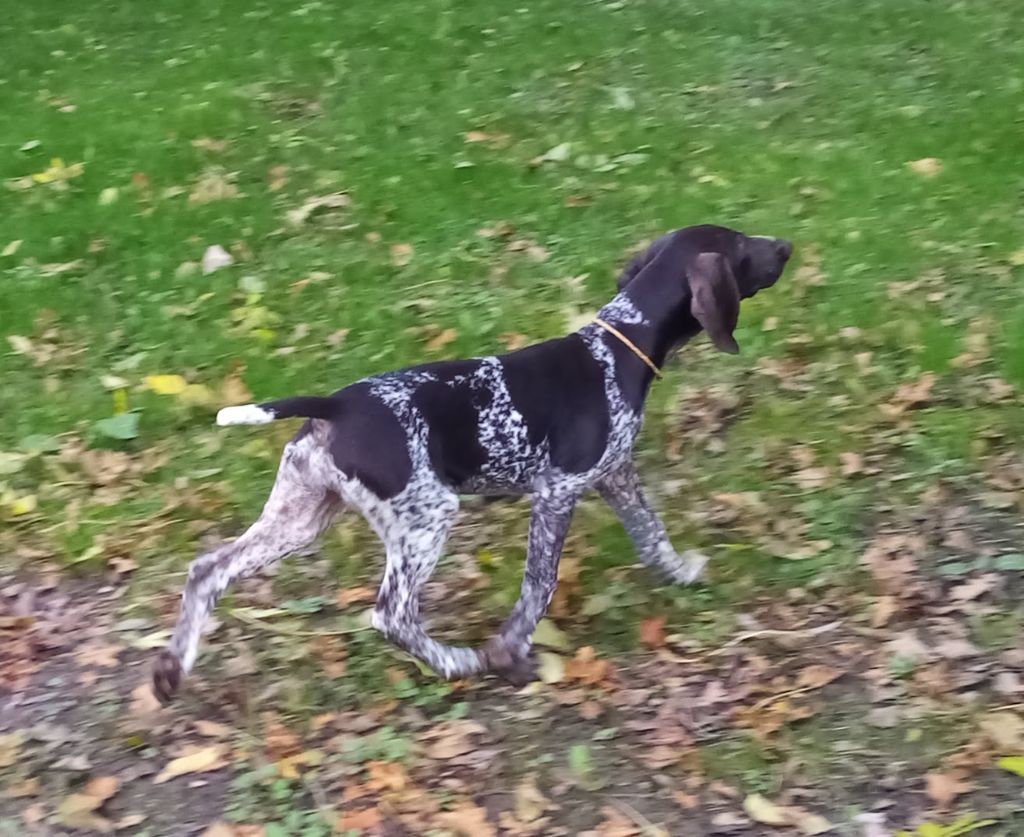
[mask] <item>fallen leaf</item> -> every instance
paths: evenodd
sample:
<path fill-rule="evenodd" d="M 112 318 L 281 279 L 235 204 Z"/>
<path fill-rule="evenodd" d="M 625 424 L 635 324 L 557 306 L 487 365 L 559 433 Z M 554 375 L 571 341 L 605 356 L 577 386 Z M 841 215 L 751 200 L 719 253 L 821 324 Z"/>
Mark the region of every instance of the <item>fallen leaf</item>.
<path fill-rule="evenodd" d="M 926 776 L 926 793 L 936 804 L 939 810 L 948 810 L 955 798 L 973 789 L 973 783 L 965 780 L 961 774 L 955 773 L 929 772 Z"/>
<path fill-rule="evenodd" d="M 220 245 L 211 245 L 205 250 L 201 262 L 202 272 L 205 276 L 234 263 L 234 258 Z"/>
<path fill-rule="evenodd" d="M 242 368 L 236 368 L 221 382 L 219 401 L 222 407 L 251 403 L 253 399 L 253 394 L 246 385 L 242 377 Z"/>
<path fill-rule="evenodd" d="M 361 810 L 346 812 L 342 814 L 336 825 L 336 830 L 340 832 L 346 832 L 350 830 L 363 831 L 376 830 L 380 824 L 380 814 L 375 807 Z"/>
<path fill-rule="evenodd" d="M 465 837 L 496 837 L 497 833 L 492 824 L 488 821 L 485 809 L 471 802 L 463 802 L 450 811 L 444 812 L 437 817 L 438 821 L 446 828 Z"/>
<path fill-rule="evenodd" d="M 426 343 L 426 350 L 433 353 L 439 352 L 450 343 L 457 339 L 459 333 L 453 328 L 446 328 L 438 333 Z"/>
<path fill-rule="evenodd" d="M 1009 756 L 1000 758 L 997 763 L 1000 768 L 1014 773 L 1019 776 L 1024 777 L 1024 756 L 1019 755 L 1017 756 Z"/>
<path fill-rule="evenodd" d="M 154 393 L 162 395 L 178 395 L 184 392 L 187 386 L 187 381 L 180 375 L 169 374 L 171 375 L 158 375 L 146 376 L 143 380 L 146 387 Z"/>
<path fill-rule="evenodd" d="M 878 598 L 875 602 L 872 609 L 871 624 L 872 628 L 880 628 L 884 626 L 888 623 L 892 616 L 898 609 L 898 601 L 895 596 L 886 595 Z"/>
<path fill-rule="evenodd" d="M 82 666 L 96 666 L 104 668 L 116 668 L 119 664 L 118 657 L 124 650 L 124 646 L 113 644 L 91 643 L 79 649 L 75 652 L 76 661 Z"/>
<path fill-rule="evenodd" d="M 909 167 L 917 174 L 927 177 L 933 177 L 941 173 L 943 166 L 942 162 L 939 158 L 931 157 L 926 157 L 908 163 Z"/>
<path fill-rule="evenodd" d="M 240 196 L 239 190 L 232 181 L 233 177 L 217 169 L 208 169 L 197 179 L 189 195 L 189 204 L 198 205 L 216 201 L 236 198 Z"/>
<path fill-rule="evenodd" d="M 403 765 L 396 762 L 372 761 L 367 764 L 369 779 L 368 784 L 377 791 L 390 791 L 399 792 L 405 790 L 409 783 L 409 777 Z"/>
<path fill-rule="evenodd" d="M 227 749 L 224 745 L 218 744 L 197 750 L 187 755 L 171 760 L 165 767 L 154 779 L 154 784 L 161 784 L 173 778 L 191 773 L 198 773 L 216 770 L 226 765 L 223 759 Z"/>
<path fill-rule="evenodd" d="M 666 617 L 662 614 L 661 616 L 651 617 L 642 621 L 640 627 L 640 639 L 644 644 L 653 649 L 662 647 L 665 643 L 665 629 Z"/>
<path fill-rule="evenodd" d="M 4 768 L 11 767 L 19 761 L 20 757 L 20 749 L 24 739 L 22 732 L 16 731 L 11 733 L 0 735 L 0 768 Z"/>
<path fill-rule="evenodd" d="M 537 786 L 535 776 L 527 776 L 515 789 L 515 816 L 518 821 L 525 824 L 532 823 L 539 819 L 550 805 L 550 801 L 541 793 Z"/>
<path fill-rule="evenodd" d="M 147 716 L 156 713 L 162 709 L 162 705 L 153 693 L 151 684 L 148 680 L 135 688 L 132 692 L 132 698 L 130 706 L 131 713 L 138 716 Z"/>
<path fill-rule="evenodd" d="M 14 255 L 20 247 L 24 240 L 13 240 L 8 243 L 0 253 L 0 256 L 7 257 Z"/>
<path fill-rule="evenodd" d="M 595 649 L 590 646 L 585 646 L 577 650 L 575 657 L 566 664 L 565 669 L 566 676 L 570 679 L 577 680 L 589 685 L 596 685 L 608 677 L 611 671 L 611 664 L 606 660 L 597 659 Z"/>
<path fill-rule="evenodd" d="M 565 663 L 564 658 L 557 654 L 550 652 L 538 652 L 538 675 L 542 682 L 550 685 L 561 682 L 565 677 Z"/>
<path fill-rule="evenodd" d="M 201 137 L 192 140 L 191 145 L 198 149 L 219 153 L 225 151 L 230 145 L 230 140 L 219 140 L 206 137 Z"/>
<path fill-rule="evenodd" d="M 405 266 L 409 264 L 413 258 L 414 250 L 413 245 L 406 243 L 399 243 L 391 246 L 390 249 L 391 261 L 394 266 L 399 267 Z"/>
<path fill-rule="evenodd" d="M 211 738 L 229 738 L 234 734 L 234 730 L 227 725 L 212 721 L 206 720 L 197 720 L 194 725 L 198 734 Z"/>
<path fill-rule="evenodd" d="M 286 212 L 286 219 L 292 224 L 297 226 L 302 224 L 315 214 L 327 211 L 346 208 L 351 205 L 351 198 L 345 193 L 336 193 L 326 195 L 307 198 L 299 208 Z"/>
<path fill-rule="evenodd" d="M 744 800 L 743 807 L 748 816 L 758 823 L 775 826 L 782 826 L 790 824 L 790 820 L 785 810 L 760 794 L 749 794 Z"/>
<path fill-rule="evenodd" d="M 802 669 L 796 681 L 797 688 L 819 689 L 844 675 L 842 670 L 827 665 L 815 664 Z"/>
<path fill-rule="evenodd" d="M 206 830 L 199 837 L 236 837 L 236 830 L 232 825 L 222 822 L 215 822 L 208 826 Z"/>
<path fill-rule="evenodd" d="M 1024 720 L 1018 715 L 1009 711 L 998 711 L 988 713 L 979 721 L 979 726 L 995 747 L 1000 751 L 1007 754 L 1024 752 Z"/>
<path fill-rule="evenodd" d="M 514 332 L 507 332 L 498 335 L 498 339 L 507 350 L 511 352 L 522 348 L 529 343 L 529 339 L 526 335 Z"/>
<path fill-rule="evenodd" d="M 839 454 L 841 465 L 841 472 L 842 476 L 847 477 L 853 476 L 863 472 L 864 469 L 862 456 L 854 452 L 844 452 Z"/>
<path fill-rule="evenodd" d="M 339 591 L 336 596 L 336 601 L 339 607 L 344 609 L 355 603 L 366 602 L 373 601 L 376 595 L 375 589 L 368 586 L 360 586 L 362 587 L 344 588 Z"/>
<path fill-rule="evenodd" d="M 69 827 L 108 833 L 113 830 L 113 824 L 106 818 L 97 813 L 104 803 L 116 793 L 120 786 L 120 781 L 114 777 L 98 777 L 90 780 L 80 792 L 71 794 L 62 801 L 56 812 L 58 822 Z"/>
<path fill-rule="evenodd" d="M 567 652 L 571 650 L 572 644 L 567 634 L 561 630 L 549 619 L 545 618 L 539 622 L 533 636 L 534 644 L 548 647 Z"/>

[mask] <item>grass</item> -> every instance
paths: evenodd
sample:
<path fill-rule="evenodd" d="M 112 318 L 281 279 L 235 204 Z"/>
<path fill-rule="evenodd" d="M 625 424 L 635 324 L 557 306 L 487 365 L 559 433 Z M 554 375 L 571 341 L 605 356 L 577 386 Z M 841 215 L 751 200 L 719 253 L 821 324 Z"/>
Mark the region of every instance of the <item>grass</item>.
<path fill-rule="evenodd" d="M 599 645 L 620 652 L 635 646 L 638 621 L 665 612 L 669 627 L 713 644 L 731 633 L 747 600 L 850 570 L 880 491 L 893 503 L 941 475 L 972 474 L 990 453 L 1012 448 L 1024 424 L 1020 399 L 982 399 L 986 376 L 1024 387 L 1024 219 L 1021 214 L 1020 126 L 1024 96 L 1024 26 L 1015 0 L 943 3 L 836 0 L 811 5 L 791 0 L 473 3 L 181 2 L 145 15 L 124 2 L 13 5 L 0 23 L 0 179 L 5 180 L 0 265 L 0 333 L 32 341 L 0 345 L 0 451 L 18 451 L 40 434 L 167 460 L 137 473 L 112 503 L 47 453 L 0 480 L 0 559 L 7 568 L 46 559 L 90 573 L 124 549 L 144 568 L 133 581 L 137 592 L 168 591 L 194 553 L 201 532 L 235 533 L 260 510 L 289 427 L 217 431 L 209 404 L 190 405 L 139 386 L 146 375 L 179 374 L 214 391 L 238 376 L 257 399 L 331 391 L 369 374 L 431 358 L 499 352 L 510 334 L 538 340 L 564 333 L 571 320 L 607 300 L 631 247 L 669 228 L 708 221 L 795 239 L 799 255 L 784 281 L 743 308 L 738 359 L 713 354 L 699 339 L 653 393 L 639 456 L 677 542 L 713 552 L 712 586 L 680 592 L 632 570 L 629 543 L 607 512 L 589 505 L 577 520 L 584 565 L 575 603 Z M 773 515 L 801 523 L 797 541 L 828 539 L 834 546 L 803 561 L 786 561 L 766 548 L 758 533 L 707 517 L 716 494 L 757 491 Z M 525 508 L 483 514 L 488 528 L 472 543 L 498 557 L 484 568 L 486 607 L 508 606 L 518 589 Z M 680 421 L 682 389 L 718 384 L 744 394 L 715 446 L 685 436 L 681 461 L 666 463 L 665 452 Z M 835 472 L 845 452 L 883 459 L 884 492 L 869 478 L 809 488 L 794 482 L 793 450 L 800 445 Z M 357 522 L 327 542 L 332 578 L 369 581 L 379 569 L 377 544 Z M 927 371 L 938 375 L 933 396 L 908 432 L 881 417 L 880 406 Z M 376 660 L 384 645 L 369 636 L 351 641 L 349 664 L 357 679 L 388 692 Z M 139 416 L 138 437 L 120 442 L 97 435 L 94 424 L 127 407 Z M 285 215 L 311 197 L 345 192 L 351 205 L 292 224 Z M 56 159 L 85 168 L 65 181 L 12 188 Z M 235 265 L 205 276 L 197 268 L 205 248 L 216 243 L 233 252 Z M 296 597 L 323 593 L 323 583 L 286 568 L 278 582 Z M 985 643 L 998 645 L 1012 626 L 997 618 L 976 626 Z M 957 363 L 980 328 L 988 341 L 973 367 Z M 202 179 L 233 195 L 208 203 L 192 199 Z M 8 497 L 36 497 L 38 509 L 17 515 Z M 908 165 L 928 157 L 940 161 L 931 176 Z M 307 696 L 333 688 L 311 675 Z M 14 544 L 39 549 L 25 560 Z"/>
<path fill-rule="evenodd" d="M 878 431 L 876 405 L 923 371 L 938 372 L 952 397 L 931 406 L 898 452 L 915 471 L 971 469 L 978 457 L 977 433 L 1019 430 L 1021 407 L 957 402 L 963 373 L 950 363 L 964 349 L 971 322 L 987 317 L 990 355 L 981 368 L 1019 386 L 1024 297 L 1012 292 L 1022 275 L 1017 134 L 992 114 L 1016 112 L 1024 82 L 1019 20 L 1010 1 L 985 6 L 832 2 L 809 8 L 802 4 L 589 3 L 572 9 L 547 1 L 516 9 L 482 1 L 461 9 L 439 0 L 424 7 L 305 4 L 186 4 L 141 20 L 122 4 L 21 6 L 1 25 L 8 67 L 0 82 L 0 175 L 10 182 L 47 169 L 52 158 L 85 165 L 80 176 L 5 194 L 5 234 L 21 244 L 0 262 L 4 332 L 53 349 L 45 364 L 9 350 L 0 355 L 1 447 L 13 451 L 29 436 L 81 433 L 95 444 L 137 452 L 163 444 L 174 456 L 144 477 L 140 494 L 61 523 L 66 496 L 30 468 L 9 478 L 14 492 L 38 492 L 41 524 L 57 524 L 48 546 L 66 561 L 152 517 L 170 487 L 188 485 L 238 528 L 259 510 L 288 429 L 224 433 L 211 429 L 211 412 L 135 386 L 147 374 L 177 374 L 215 389 L 237 369 L 256 398 L 332 390 L 367 374 L 431 357 L 496 351 L 507 332 L 538 340 L 563 332 L 576 312 L 594 309 L 612 292 L 614 273 L 633 244 L 672 226 L 709 220 L 794 237 L 804 260 L 777 289 L 746 306 L 739 337 L 747 352 L 735 360 L 691 348 L 652 399 L 644 456 L 662 474 L 660 449 L 678 413 L 676 382 L 741 381 L 759 357 L 800 360 L 814 384 L 793 390 L 761 378 L 725 433 L 725 451 L 687 448 L 679 472 L 696 482 L 681 496 L 759 490 L 811 523 L 809 535 L 842 543 L 855 537 L 870 493 L 846 486 L 813 495 L 779 485 L 781 463 L 794 445 L 809 445 L 827 466 L 843 451 L 870 450 Z M 800 585 L 839 557 L 795 565 L 756 557 L 719 579 Z M 128 381 L 127 406 L 140 415 L 139 438 L 123 443 L 98 440 L 92 427 L 117 409 L 103 378 L 112 374 Z M 284 215 L 313 195 L 347 192 L 352 205 L 293 226 Z M 617 564 L 628 547 L 609 518 L 598 514 L 596 570 Z M 181 565 L 195 549 L 188 531 L 176 526 L 144 558 Z M 204 277 L 194 265 L 212 243 L 232 249 L 236 265 Z M 675 533 L 710 546 L 722 540 L 668 508 Z M 230 199 L 199 203 L 190 198 L 203 176 L 236 192 Z M 509 560 L 494 572 L 497 602 L 514 597 L 517 573 Z M 937 176 L 921 176 L 907 164 L 929 156 L 942 161 Z M 438 353 L 427 345 L 443 329 L 455 330 Z M 568 149 L 540 166 L 530 161 L 565 143 Z M 479 233 L 513 224 L 510 237 Z M 391 249 L 411 244 L 407 265 Z"/>

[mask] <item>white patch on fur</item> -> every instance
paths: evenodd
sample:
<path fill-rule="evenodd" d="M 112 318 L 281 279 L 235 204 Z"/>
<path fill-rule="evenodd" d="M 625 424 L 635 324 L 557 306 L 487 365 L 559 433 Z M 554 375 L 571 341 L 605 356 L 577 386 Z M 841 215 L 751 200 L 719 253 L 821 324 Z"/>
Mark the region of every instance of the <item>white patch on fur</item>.
<path fill-rule="evenodd" d="M 270 423 L 276 419 L 273 412 L 266 410 L 255 404 L 248 405 L 234 406 L 224 408 L 219 411 L 216 418 L 216 424 L 220 426 L 241 425 L 254 425 Z"/>

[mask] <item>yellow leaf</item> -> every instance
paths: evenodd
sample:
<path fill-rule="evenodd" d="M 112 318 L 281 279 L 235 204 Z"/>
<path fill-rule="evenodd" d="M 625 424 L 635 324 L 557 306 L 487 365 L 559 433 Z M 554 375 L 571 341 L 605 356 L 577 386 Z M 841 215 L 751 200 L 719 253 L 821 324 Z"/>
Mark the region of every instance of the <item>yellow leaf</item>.
<path fill-rule="evenodd" d="M 564 658 L 557 654 L 548 652 L 538 652 L 538 674 L 541 680 L 547 684 L 552 684 L 560 682 L 565 678 L 565 667 Z"/>
<path fill-rule="evenodd" d="M 206 386 L 202 384 L 188 384 L 178 396 L 181 402 L 187 405 L 196 406 L 206 406 L 211 407 L 216 406 L 217 400 L 215 394 Z"/>
<path fill-rule="evenodd" d="M 25 495 L 16 499 L 10 503 L 9 508 L 12 515 L 17 516 L 28 514 L 36 510 L 38 504 L 36 495 Z"/>
<path fill-rule="evenodd" d="M 118 389 L 113 392 L 113 411 L 114 415 L 120 415 L 126 413 L 128 408 L 128 400 L 126 391 L 123 389 Z"/>
<path fill-rule="evenodd" d="M 21 745 L 24 739 L 22 733 L 16 731 L 8 734 L 0 735 L 0 768 L 4 768 L 9 767 L 17 763 L 20 757 L 19 753 Z"/>
<path fill-rule="evenodd" d="M 152 391 L 161 395 L 180 395 L 185 391 L 188 385 L 185 379 L 181 375 L 155 375 L 144 377 L 144 384 Z"/>
<path fill-rule="evenodd" d="M 15 254 L 21 245 L 23 240 L 13 240 L 6 245 L 0 255 L 0 256 L 7 257 Z"/>
<path fill-rule="evenodd" d="M 746 814 L 759 823 L 776 826 L 782 826 L 790 823 L 790 819 L 785 810 L 760 794 L 755 793 L 747 796 L 744 801 L 743 806 Z"/>
<path fill-rule="evenodd" d="M 179 776 L 191 773 L 197 773 L 220 769 L 225 763 L 223 759 L 227 749 L 222 745 L 215 745 L 192 752 L 188 755 L 171 760 L 154 780 L 154 784 L 160 784 Z"/>
<path fill-rule="evenodd" d="M 1017 755 L 1000 758 L 997 763 L 999 767 L 1024 778 L 1024 755 Z"/>
<path fill-rule="evenodd" d="M 908 163 L 909 167 L 917 174 L 927 177 L 933 177 L 941 173 L 943 166 L 941 159 L 931 157 L 927 157 Z"/>

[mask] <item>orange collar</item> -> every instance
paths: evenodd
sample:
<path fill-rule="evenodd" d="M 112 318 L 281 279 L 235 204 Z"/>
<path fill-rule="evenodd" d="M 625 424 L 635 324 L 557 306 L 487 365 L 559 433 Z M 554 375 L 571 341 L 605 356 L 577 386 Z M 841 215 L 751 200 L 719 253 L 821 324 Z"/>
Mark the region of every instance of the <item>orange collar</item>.
<path fill-rule="evenodd" d="M 655 376 L 659 379 L 663 377 L 663 374 L 655 363 L 638 347 L 616 328 L 600 318 L 595 317 L 594 322 L 617 338 L 650 368 Z"/>

